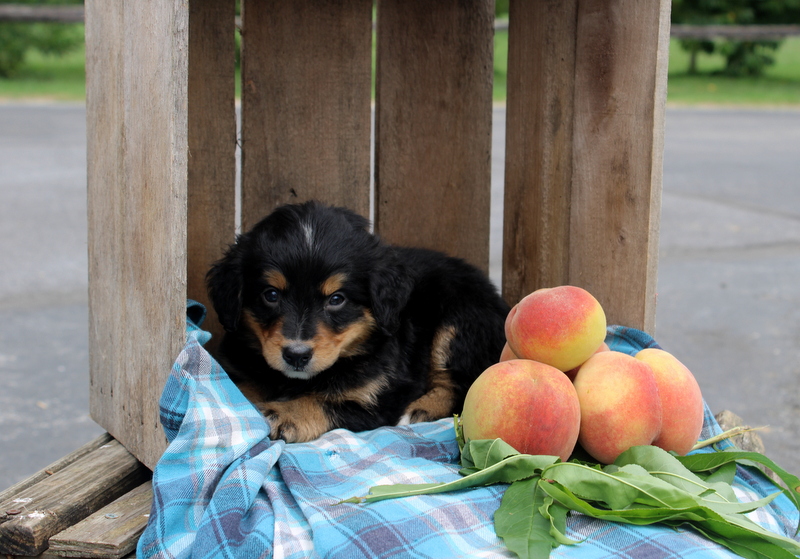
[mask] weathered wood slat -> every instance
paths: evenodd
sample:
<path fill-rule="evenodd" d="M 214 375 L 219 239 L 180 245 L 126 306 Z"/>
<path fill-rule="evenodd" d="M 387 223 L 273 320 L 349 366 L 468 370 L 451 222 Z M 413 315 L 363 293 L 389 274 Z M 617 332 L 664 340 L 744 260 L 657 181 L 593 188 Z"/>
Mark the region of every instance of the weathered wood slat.
<path fill-rule="evenodd" d="M 151 472 L 117 441 L 112 441 L 89 453 L 58 472 L 42 480 L 0 504 L 0 553 L 11 555 L 36 555 L 46 550 L 50 537 L 85 518 L 100 508 L 146 481 Z"/>
<path fill-rule="evenodd" d="M 610 0 L 594 0 L 589 2 L 533 3 L 512 0 L 510 17 L 506 189 L 503 288 L 506 299 L 512 304 L 534 289 L 562 284 L 580 285 L 594 294 L 605 308 L 609 322 L 637 327 L 652 333 L 655 326 L 655 298 L 669 23 L 669 2 L 647 3 Z"/>
<path fill-rule="evenodd" d="M 23 22 L 45 22 L 68 23 L 80 23 L 84 21 L 84 6 L 52 6 L 30 5 L 17 4 L 19 5 L 4 5 L 0 6 L 0 21 Z"/>
<path fill-rule="evenodd" d="M 0 503 L 6 501 L 28 488 L 62 470 L 82 457 L 113 440 L 109 434 L 105 433 L 62 458 L 54 462 L 38 472 L 14 485 L 1 492 L 0 493 Z"/>
<path fill-rule="evenodd" d="M 378 5 L 377 41 L 376 116 L 375 227 L 382 237 L 394 243 L 440 249 L 488 270 L 491 162 L 491 141 L 494 1 L 467 2 L 452 0 L 429 2 L 422 0 L 379 0 Z"/>
<path fill-rule="evenodd" d="M 159 423 L 158 402 L 165 380 L 185 340 L 187 221 L 187 173 L 188 3 L 145 0 L 114 2 L 91 0 L 86 2 L 88 210 L 89 285 L 90 410 L 92 418 L 152 468 L 166 447 L 166 439 Z"/>
<path fill-rule="evenodd" d="M 765 25 L 694 25 L 680 24 L 671 26 L 670 33 L 671 37 L 682 39 L 707 39 L 720 38 L 745 41 L 776 40 L 789 36 L 795 36 L 800 35 L 800 25 L 785 25 L 781 24 Z"/>
<path fill-rule="evenodd" d="M 236 126 L 235 101 L 235 45 L 233 28 L 235 12 L 235 0 L 195 0 L 189 3 L 188 162 L 187 296 L 204 304 L 209 314 L 202 327 L 213 335 L 206 348 L 213 351 L 221 337 L 222 329 L 207 295 L 205 276 L 212 263 L 222 256 L 223 251 L 234 239 L 235 232 Z"/>
<path fill-rule="evenodd" d="M 574 72 L 567 69 L 574 68 L 577 0 L 558 2 L 531 2 L 524 0 L 512 0 L 510 6 L 507 96 L 505 189 L 504 195 L 503 296 L 512 305 L 535 289 L 569 283 L 570 213 L 572 166 Z"/>
<path fill-rule="evenodd" d="M 152 484 L 147 481 L 78 523 L 50 538 L 49 552 L 62 557 L 71 557 L 109 559 L 116 559 L 124 557 L 134 551 L 139 537 L 146 526 L 153 499 Z"/>
<path fill-rule="evenodd" d="M 670 1 L 640 2 L 636 0 L 594 0 L 578 4 L 574 103 L 573 158 L 570 231 L 570 283 L 581 286 L 593 293 L 604 307 L 610 323 L 633 326 L 654 334 L 658 246 L 658 229 L 660 214 L 664 120 L 669 32 Z"/>
<path fill-rule="evenodd" d="M 242 12 L 242 227 L 246 230 L 280 204 L 316 199 L 348 207 L 364 215 L 369 213 L 371 94 L 371 34 L 372 1 L 366 0 L 244 0 Z"/>

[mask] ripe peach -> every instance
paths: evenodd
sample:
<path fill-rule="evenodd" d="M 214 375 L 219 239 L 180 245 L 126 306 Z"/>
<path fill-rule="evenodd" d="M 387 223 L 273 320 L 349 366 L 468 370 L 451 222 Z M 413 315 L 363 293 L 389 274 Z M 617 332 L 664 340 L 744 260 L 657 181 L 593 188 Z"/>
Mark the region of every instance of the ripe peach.
<path fill-rule="evenodd" d="M 662 430 L 662 409 L 656 379 L 648 364 L 629 355 L 613 351 L 599 352 L 589 358 L 579 369 L 574 381 L 581 409 L 581 424 L 579 442 L 588 453 L 601 463 L 612 463 L 618 455 L 632 446 L 652 444 Z"/>
<path fill-rule="evenodd" d="M 562 371 L 568 371 L 580 365 L 590 357 L 604 341 L 606 333 L 606 316 L 599 302 L 586 290 L 573 286 L 538 289 L 524 298 L 510 311 L 505 323 L 506 336 L 511 350 L 520 358 L 533 360 L 548 364 Z"/>
<path fill-rule="evenodd" d="M 673 355 L 661 349 L 649 348 L 636 353 L 635 358 L 649 365 L 653 371 L 661 402 L 662 414 L 662 427 L 660 435 L 654 440 L 653 444 L 668 451 L 673 451 L 681 455 L 687 454 L 697 441 L 702 428 L 704 415 L 704 404 L 700 388 L 693 374 Z"/>
<path fill-rule="evenodd" d="M 580 425 L 580 412 L 579 403 L 573 385 L 562 372 L 548 365 L 528 360 L 519 359 L 502 362 L 491 366 L 478 377 L 467 393 L 461 418 L 465 439 L 472 440 L 501 438 L 521 453 L 558 456 L 563 460 L 567 460 L 575 447 Z"/>
<path fill-rule="evenodd" d="M 518 359 L 518 358 L 513 352 L 507 342 L 503 348 L 500 355 L 498 362 L 509 361 L 507 360 Z"/>
<path fill-rule="evenodd" d="M 565 371 L 565 374 L 573 381 L 581 365 L 572 369 L 568 371 Z M 609 347 L 604 341 L 594 354 L 605 351 L 610 351 Z"/>

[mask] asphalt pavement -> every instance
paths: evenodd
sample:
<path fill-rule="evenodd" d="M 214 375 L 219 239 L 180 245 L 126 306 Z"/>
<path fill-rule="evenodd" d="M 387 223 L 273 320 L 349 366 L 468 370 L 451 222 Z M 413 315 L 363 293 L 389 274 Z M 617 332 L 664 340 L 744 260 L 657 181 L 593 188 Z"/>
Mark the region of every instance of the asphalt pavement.
<path fill-rule="evenodd" d="M 762 432 L 767 454 L 790 471 L 800 472 L 800 330 L 800 110 L 668 108 L 666 121 L 663 200 L 661 222 L 656 339 L 694 371 L 712 411 L 732 410 L 752 425 L 767 426 Z M 83 105 L 0 104 L 0 490 L 26 477 L 103 432 L 88 416 L 88 395 L 85 112 Z M 500 257 L 500 230 L 504 110 L 496 109 L 493 181 L 492 271 L 497 280 Z"/>

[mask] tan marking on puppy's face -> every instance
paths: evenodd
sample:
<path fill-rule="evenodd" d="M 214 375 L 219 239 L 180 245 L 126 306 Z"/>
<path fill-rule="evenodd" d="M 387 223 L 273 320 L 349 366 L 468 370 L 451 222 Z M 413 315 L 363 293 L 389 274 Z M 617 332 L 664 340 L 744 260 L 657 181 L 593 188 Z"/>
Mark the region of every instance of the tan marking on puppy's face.
<path fill-rule="evenodd" d="M 332 366 L 338 359 L 355 356 L 364 353 L 362 345 L 371 334 L 375 327 L 375 319 L 368 310 L 364 310 L 362 317 L 338 333 L 323 323 L 318 323 L 317 334 L 310 340 L 298 342 L 307 345 L 312 349 L 311 359 L 302 370 L 298 371 L 283 360 L 283 349 L 299 341 L 286 338 L 283 333 L 283 320 L 279 319 L 269 327 L 263 327 L 249 311 L 244 312 L 244 321 L 257 337 L 262 355 L 270 367 L 283 373 L 290 378 L 308 379 Z"/>
<path fill-rule="evenodd" d="M 266 271 L 263 275 L 264 280 L 271 286 L 281 291 L 285 291 L 288 287 L 288 281 L 286 277 L 278 270 L 271 269 Z"/>
<path fill-rule="evenodd" d="M 258 349 L 271 368 L 278 370 L 282 370 L 288 366 L 285 362 L 282 355 L 282 350 L 288 343 L 282 332 L 283 328 L 283 320 L 279 319 L 270 326 L 266 328 L 257 321 L 250 311 L 244 311 L 244 317 L 245 323 L 254 333 L 258 341 L 259 345 Z"/>
<path fill-rule="evenodd" d="M 273 401 L 256 403 L 256 406 L 265 417 L 270 425 L 270 439 L 282 439 L 289 443 L 311 441 L 333 428 L 333 421 L 328 415 L 319 396 L 311 394 L 287 401 Z"/>
<path fill-rule="evenodd" d="M 362 317 L 339 332 L 335 331 L 325 324 L 319 323 L 317 333 L 311 340 L 314 353 L 310 365 L 317 372 L 327 369 L 339 359 L 364 354 L 363 344 L 374 330 L 376 323 L 370 311 L 365 309 Z"/>
<path fill-rule="evenodd" d="M 346 274 L 341 273 L 337 273 L 326 279 L 320 286 L 320 291 L 324 297 L 328 297 L 338 291 L 344 286 L 347 279 Z"/>

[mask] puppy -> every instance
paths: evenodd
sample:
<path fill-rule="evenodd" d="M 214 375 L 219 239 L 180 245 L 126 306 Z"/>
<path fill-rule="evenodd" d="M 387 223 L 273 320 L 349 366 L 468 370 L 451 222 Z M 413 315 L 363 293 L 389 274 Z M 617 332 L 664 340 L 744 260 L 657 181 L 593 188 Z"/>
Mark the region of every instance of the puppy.
<path fill-rule="evenodd" d="M 497 361 L 505 341 L 504 324 L 509 308 L 483 273 L 465 262 L 430 250 L 390 246 L 368 231 L 369 221 L 348 210 L 312 202 L 280 207 L 241 236 L 209 271 L 207 278 L 211 301 L 226 332 L 216 355 L 225 370 L 268 420 L 272 438 L 295 442 L 309 441 L 334 428 L 362 431 L 384 426 L 433 420 L 460 412 L 468 387 L 484 369 Z"/>

